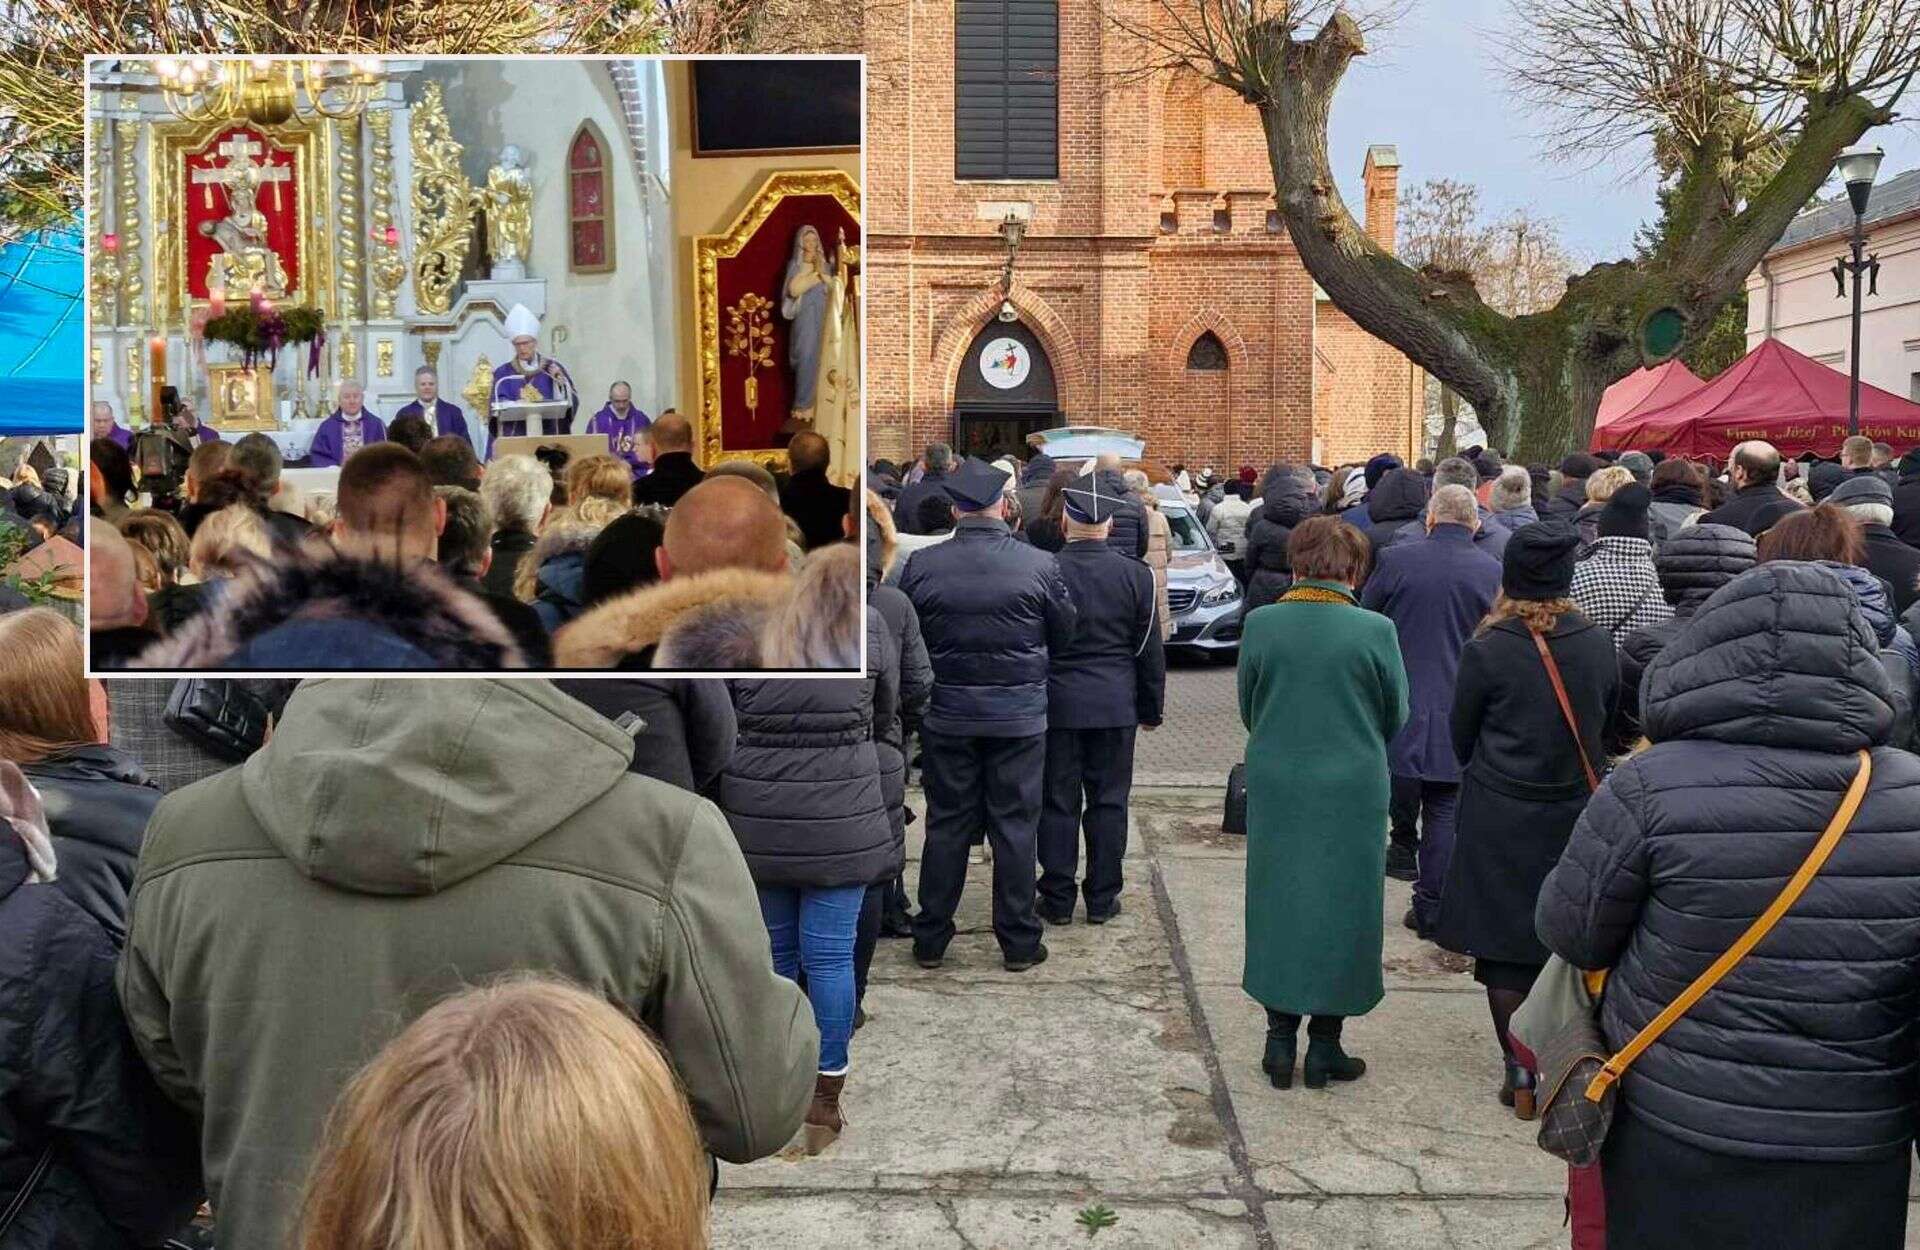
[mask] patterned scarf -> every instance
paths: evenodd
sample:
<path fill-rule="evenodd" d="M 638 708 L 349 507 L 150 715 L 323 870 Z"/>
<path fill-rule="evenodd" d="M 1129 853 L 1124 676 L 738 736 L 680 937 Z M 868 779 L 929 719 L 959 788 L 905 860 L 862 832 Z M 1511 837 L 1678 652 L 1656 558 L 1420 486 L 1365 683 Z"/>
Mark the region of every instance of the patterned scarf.
<path fill-rule="evenodd" d="M 1337 591 L 1315 586 L 1300 585 L 1287 590 L 1277 602 L 1304 602 L 1335 603 L 1353 606 L 1355 602 L 1350 595 Z"/>
<path fill-rule="evenodd" d="M 30 880 L 41 883 L 52 882 L 56 876 L 55 855 L 43 806 L 39 795 L 16 764 L 0 760 L 0 826 L 9 827 L 22 843 L 30 866 Z"/>

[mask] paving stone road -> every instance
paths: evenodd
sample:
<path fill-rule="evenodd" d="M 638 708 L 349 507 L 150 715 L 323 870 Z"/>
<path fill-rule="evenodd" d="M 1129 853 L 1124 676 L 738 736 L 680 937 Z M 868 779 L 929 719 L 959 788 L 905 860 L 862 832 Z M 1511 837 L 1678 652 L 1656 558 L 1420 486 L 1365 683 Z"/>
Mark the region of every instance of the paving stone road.
<path fill-rule="evenodd" d="M 1389 880 L 1385 908 L 1387 999 L 1371 1014 L 1348 1023 L 1347 1045 L 1370 1063 L 1361 1082 L 1324 1091 L 1272 1090 L 1259 1068 L 1265 1018 L 1239 988 L 1243 935 L 1243 844 L 1219 832 L 1219 759 L 1169 745 L 1166 756 L 1142 755 L 1143 767 L 1206 769 L 1215 787 L 1137 789 L 1122 915 L 1104 927 L 1049 928 L 1050 961 L 1023 975 L 1002 970 L 988 924 L 988 868 L 973 867 L 946 967 L 929 973 L 911 964 L 907 943 L 883 940 L 873 968 L 868 1025 L 855 1038 L 845 1108 L 850 1125 L 829 1153 L 723 1168 L 712 1244 L 742 1250 L 997 1250 L 1222 1248 L 1563 1247 L 1561 1170 L 1493 1097 L 1501 1074 L 1482 994 L 1459 961 L 1417 941 L 1399 925 L 1409 887 Z M 1171 706 L 1211 716 L 1223 690 L 1231 713 L 1231 668 L 1175 672 Z M 1113 1209 L 1118 1222 L 1090 1237 L 1075 1218 L 1096 1203 Z M 1179 743 L 1191 712 L 1182 709 L 1152 740 Z M 909 885 L 917 878 L 917 841 L 910 839 Z"/>

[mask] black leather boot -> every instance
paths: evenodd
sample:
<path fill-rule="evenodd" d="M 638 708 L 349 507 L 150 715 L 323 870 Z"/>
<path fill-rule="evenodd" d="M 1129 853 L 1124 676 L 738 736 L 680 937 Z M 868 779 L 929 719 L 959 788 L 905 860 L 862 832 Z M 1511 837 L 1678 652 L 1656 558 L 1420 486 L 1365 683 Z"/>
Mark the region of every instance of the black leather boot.
<path fill-rule="evenodd" d="M 1291 1028 L 1282 1034 L 1270 1026 L 1261 1067 L 1268 1076 L 1273 1087 L 1277 1089 L 1288 1089 L 1292 1087 L 1297 1051 L 1297 1040 Z"/>
<path fill-rule="evenodd" d="M 1310 1037 L 1304 1064 L 1304 1082 L 1309 1089 L 1324 1089 L 1329 1081 L 1350 1081 L 1358 1079 L 1367 1070 L 1364 1060 L 1346 1054 L 1338 1038 Z"/>

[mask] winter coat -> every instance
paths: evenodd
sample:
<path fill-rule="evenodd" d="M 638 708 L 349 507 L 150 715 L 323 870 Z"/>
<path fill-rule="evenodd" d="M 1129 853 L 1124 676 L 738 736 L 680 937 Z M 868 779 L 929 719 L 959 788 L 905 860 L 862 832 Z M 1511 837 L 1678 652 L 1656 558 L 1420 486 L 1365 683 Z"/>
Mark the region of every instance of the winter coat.
<path fill-rule="evenodd" d="M 1022 737 L 1046 731 L 1048 655 L 1071 642 L 1079 616 L 1053 556 L 1013 539 L 1004 522 L 979 517 L 962 520 L 949 540 L 916 552 L 903 573 L 900 587 L 915 608 L 936 678 L 924 730 L 955 736 Z"/>
<path fill-rule="evenodd" d="M 1357 607 L 1332 583 L 1308 581 L 1297 586 L 1343 596 L 1339 601 L 1282 601 L 1248 614 L 1239 653 L 1238 703 L 1249 736 L 1245 756 L 1248 814 L 1243 990 L 1269 1009 L 1296 1014 L 1358 1015 L 1381 1001 L 1385 844 L 1389 799 L 1387 744 L 1408 718 L 1408 686 L 1391 622 Z"/>
<path fill-rule="evenodd" d="M 1920 448 L 1910 452 L 1901 460 L 1893 491 L 1894 517 L 1892 527 L 1895 533 L 1903 542 L 1920 548 Z"/>
<path fill-rule="evenodd" d="M 524 560 L 532 562 L 535 570 L 533 595 L 529 601 L 549 634 L 578 617 L 585 608 L 585 554 L 603 527 L 575 522 L 565 522 L 547 527 Z"/>
<path fill-rule="evenodd" d="M 669 452 L 656 455 L 651 470 L 633 484 L 632 497 L 634 505 L 651 504 L 670 509 L 690 490 L 704 480 L 705 474 L 696 464 L 691 452 Z"/>
<path fill-rule="evenodd" d="M 740 569 L 719 569 L 651 584 L 600 602 L 561 629 L 553 638 L 554 661 L 557 668 L 646 669 L 654 667 L 655 653 L 666 632 L 686 617 L 727 601 L 748 600 L 764 613 L 792 588 L 790 576 Z"/>
<path fill-rule="evenodd" d="M 1697 524 L 1676 532 L 1655 556 L 1655 566 L 1663 597 L 1674 611 L 1670 617 L 1630 631 L 1620 641 L 1621 685 L 1610 754 L 1621 754 L 1630 747 L 1640 734 L 1642 676 L 1647 665 L 1674 639 L 1704 601 L 1757 562 L 1753 537 L 1732 526 Z"/>
<path fill-rule="evenodd" d="M 921 534 L 925 532 L 918 524 L 917 519 L 923 501 L 932 497 L 946 498 L 945 483 L 946 474 L 938 474 L 928 471 L 918 482 L 911 482 L 903 487 L 894 505 L 893 515 L 897 532 L 904 534 Z"/>
<path fill-rule="evenodd" d="M 514 584 L 520 562 L 533 548 L 537 541 L 537 536 L 529 530 L 516 529 L 496 531 L 491 541 L 492 560 L 487 573 L 483 579 L 483 584 L 488 593 L 509 596 L 514 595 Z"/>
<path fill-rule="evenodd" d="M 1427 537 L 1387 548 L 1364 588 L 1363 605 L 1390 618 L 1396 629 L 1410 691 L 1410 713 L 1389 751 L 1392 775 L 1451 783 L 1461 778 L 1450 727 L 1456 673 L 1461 649 L 1489 610 L 1501 583 L 1501 565 L 1473 544 L 1470 532 L 1462 525 L 1438 525 Z"/>
<path fill-rule="evenodd" d="M 96 744 L 74 747 L 19 767 L 40 794 L 59 865 L 55 885 L 105 930 L 117 951 L 125 942 L 127 903 L 147 822 L 163 796 L 134 759 L 114 747 Z M 8 836 L 0 826 L 0 840 Z"/>
<path fill-rule="evenodd" d="M 1705 509 L 1701 506 L 1699 488 L 1680 483 L 1670 483 L 1661 487 L 1654 495 L 1649 510 L 1650 522 L 1657 527 L 1655 534 L 1656 548 L 1661 546 L 1704 515 Z"/>
<path fill-rule="evenodd" d="M 698 794 L 705 794 L 722 773 L 732 752 L 737 728 L 732 703 L 724 682 L 719 679 L 594 679 L 553 681 L 555 688 L 592 708 L 628 733 L 635 745 L 629 770 Z"/>
<path fill-rule="evenodd" d="M 1017 492 L 1022 516 L 1029 519 L 1037 517 L 1049 483 L 1056 466 L 1051 457 L 1036 453 L 1021 470 Z"/>
<path fill-rule="evenodd" d="M 1513 508 L 1495 511 L 1492 515 L 1511 533 L 1525 525 L 1537 523 L 1541 518 L 1530 503 Z"/>
<path fill-rule="evenodd" d="M 1482 506 L 1476 511 L 1481 524 L 1474 532 L 1474 545 L 1497 561 L 1503 559 L 1504 551 L 1512 531 L 1497 519 L 1488 507 Z M 1399 527 L 1388 540 L 1388 545 L 1417 540 L 1425 535 L 1423 519 L 1413 523 Z"/>
<path fill-rule="evenodd" d="M 1580 751 L 1597 774 L 1604 769 L 1603 731 L 1616 697 L 1618 666 L 1610 637 L 1576 611 L 1561 615 L 1547 639 L 1582 735 L 1577 748 L 1530 632 L 1523 622 L 1506 618 L 1470 640 L 1462 651 L 1451 718 L 1452 742 L 1463 772 L 1452 854 L 1441 898 L 1435 938 L 1443 948 L 1485 959 L 1541 966 L 1548 954 L 1534 932 L 1534 910 L 1540 886 L 1558 860 L 1590 793 Z"/>
<path fill-rule="evenodd" d="M 1801 509 L 1802 505 L 1782 492 L 1773 483 L 1745 487 L 1735 492 L 1725 503 L 1700 517 L 1700 523 L 1731 525 L 1757 537 L 1782 518 Z"/>
<path fill-rule="evenodd" d="M 8 1250 L 126 1250 L 154 1246 L 186 1227 L 203 1194 L 196 1127 L 191 1117 L 163 1095 L 135 1047 L 114 992 L 116 941 L 60 884 L 67 871 L 56 850 L 55 883 L 33 883 L 24 849 L 7 822 L 0 822 L 0 1102 L 0 1208 L 11 1204 L 45 1156 L 49 1165 L 3 1238 Z"/>
<path fill-rule="evenodd" d="M 1384 476 L 1366 501 L 1371 519 L 1367 531 L 1376 569 L 1382 553 L 1398 531 L 1409 526 L 1419 530 L 1432 491 L 1425 477 L 1412 470 L 1395 468 Z"/>
<path fill-rule="evenodd" d="M 1292 530 L 1316 510 L 1314 497 L 1303 482 L 1289 475 L 1278 481 L 1253 515 L 1248 527 L 1246 553 L 1248 580 L 1245 612 L 1274 603 L 1293 581 L 1288 551 Z"/>
<path fill-rule="evenodd" d="M 828 480 L 825 467 L 792 474 L 779 490 L 782 512 L 798 524 L 805 539 L 805 548 L 810 550 L 843 540 L 844 523 L 849 511 L 850 489 L 835 485 Z"/>
<path fill-rule="evenodd" d="M 1247 540 L 1247 528 L 1254 514 L 1252 505 L 1235 494 L 1224 497 L 1212 510 L 1206 521 L 1206 528 L 1224 559 L 1232 560 L 1240 559 L 1244 554 L 1243 547 Z"/>
<path fill-rule="evenodd" d="M 878 613 L 887 627 L 887 638 L 895 653 L 891 660 L 898 673 L 898 697 L 892 717 L 876 725 L 875 745 L 880 764 L 883 789 L 896 838 L 904 845 L 907 762 L 907 744 L 926 715 L 935 681 L 916 610 L 903 591 L 882 581 L 886 554 L 877 524 L 869 523 L 867 546 L 868 609 Z"/>
<path fill-rule="evenodd" d="M 875 724 L 897 715 L 898 671 L 877 669 L 866 677 L 823 680 L 771 679 L 727 682 L 739 726 L 737 742 L 716 793 L 757 886 L 823 889 L 867 885 L 893 878 L 901 871 L 903 846 L 893 831 L 874 742 Z M 884 623 L 870 617 L 871 650 L 878 661 L 893 648 Z"/>
<path fill-rule="evenodd" d="M 1920 599 L 1920 549 L 1907 545 L 1890 526 L 1869 522 L 1863 525 L 1866 567 L 1893 588 L 1895 613 L 1902 615 Z"/>
<path fill-rule="evenodd" d="M 1113 516 L 1108 543 L 1123 555 L 1139 559 L 1148 559 L 1151 537 L 1146 513 L 1151 510 L 1139 500 L 1120 472 L 1113 470 L 1096 470 L 1096 477 L 1103 492 L 1120 499 Z"/>
<path fill-rule="evenodd" d="M 1585 479 L 1569 479 L 1543 503 L 1536 508 L 1540 520 L 1559 519 L 1570 523 L 1587 503 Z"/>
<path fill-rule="evenodd" d="M 1586 617 L 1606 631 L 1616 646 L 1632 631 L 1670 618 L 1674 611 L 1663 596 L 1649 540 L 1620 536 L 1599 538 L 1575 567 L 1571 596 Z"/>
<path fill-rule="evenodd" d="M 1164 701 L 1165 657 L 1152 578 L 1146 569 L 1095 540 L 1070 541 L 1057 558 L 1060 575 L 1078 611 L 1079 625 L 1069 645 L 1051 652 L 1048 682 L 1048 727 L 1067 729 L 1121 728 L 1160 724 Z"/>
<path fill-rule="evenodd" d="M 1654 745 L 1620 764 L 1590 803 L 1540 896 L 1535 923 L 1545 945 L 1582 969 L 1610 968 L 1599 1021 L 1610 1050 L 1622 1046 L 1731 945 L 1806 859 L 1857 772 L 1856 751 L 1871 750 L 1872 785 L 1854 821 L 1804 895 L 1762 942 L 1634 1063 L 1619 1088 L 1624 1105 L 1650 1128 L 1719 1155 L 1811 1163 L 1879 1160 L 1911 1150 L 1915 1129 L 1915 1001 L 1920 998 L 1920 759 L 1885 746 L 1894 715 L 1876 641 L 1853 594 L 1831 568 L 1778 561 L 1750 570 L 1713 595 L 1646 671 L 1646 731 Z M 1754 1232 L 1729 1226 L 1726 1244 L 1756 1244 Z"/>
<path fill-rule="evenodd" d="M 1168 567 L 1171 560 L 1172 537 L 1170 523 L 1157 507 L 1143 504 L 1147 548 L 1143 558 L 1151 572 L 1155 587 L 1157 623 L 1163 640 L 1171 637 L 1174 629 L 1167 588 Z"/>
<path fill-rule="evenodd" d="M 218 602 L 141 656 L 139 668 L 493 670 L 525 667 L 525 658 L 511 635 L 482 600 L 460 589 L 446 572 L 429 560 L 404 566 L 352 556 L 318 542 L 232 578 Z"/>
<path fill-rule="evenodd" d="M 206 581 L 166 586 L 148 595 L 148 623 L 164 635 L 169 635 L 217 600 L 224 586 L 225 578 L 216 578 Z"/>
<path fill-rule="evenodd" d="M 799 1127 L 813 1090 L 819 1037 L 805 996 L 771 970 L 753 882 L 722 814 L 702 798 L 628 771 L 634 745 L 626 733 L 542 680 L 340 680 L 302 684 L 268 745 L 239 767 L 167 797 L 156 812 L 143 850 L 118 988 L 136 1040 L 166 1092 L 200 1118 L 207 1180 L 224 1248 L 285 1246 L 323 1120 L 347 1078 L 426 1007 L 455 990 L 513 970 L 540 969 L 576 980 L 627 1009 L 658 1038 L 683 1087 L 708 1150 L 740 1163 L 778 1151 Z"/>
<path fill-rule="evenodd" d="M 1914 746 L 1916 701 L 1920 701 L 1920 650 L 1911 634 L 1894 614 L 1886 584 L 1864 568 L 1821 560 L 1820 565 L 1836 571 L 1854 592 L 1862 612 L 1879 645 L 1879 655 L 1888 677 L 1895 717 L 1888 744 L 1905 749 Z"/>

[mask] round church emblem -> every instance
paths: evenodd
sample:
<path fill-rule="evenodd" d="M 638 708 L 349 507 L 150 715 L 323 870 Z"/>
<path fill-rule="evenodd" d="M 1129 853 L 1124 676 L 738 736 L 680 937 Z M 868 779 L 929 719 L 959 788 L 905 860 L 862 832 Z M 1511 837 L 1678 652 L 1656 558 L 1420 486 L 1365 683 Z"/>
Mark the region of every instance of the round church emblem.
<path fill-rule="evenodd" d="M 983 348 L 979 361 L 980 372 L 989 384 L 999 389 L 1010 390 L 1020 387 L 1028 378 L 1032 363 L 1029 347 L 1018 340 L 1008 337 L 1000 337 L 991 341 Z"/>

